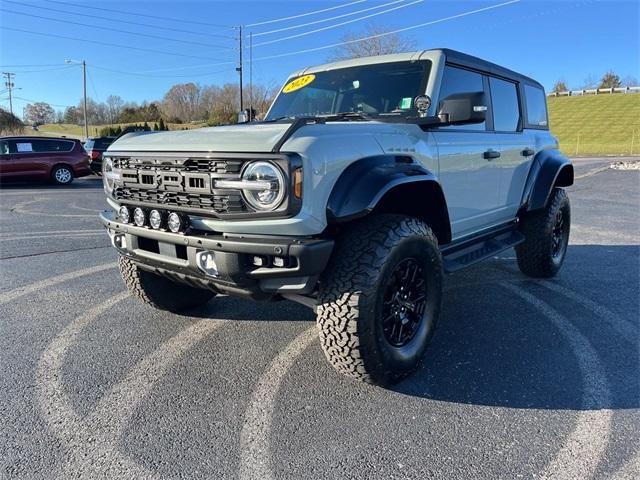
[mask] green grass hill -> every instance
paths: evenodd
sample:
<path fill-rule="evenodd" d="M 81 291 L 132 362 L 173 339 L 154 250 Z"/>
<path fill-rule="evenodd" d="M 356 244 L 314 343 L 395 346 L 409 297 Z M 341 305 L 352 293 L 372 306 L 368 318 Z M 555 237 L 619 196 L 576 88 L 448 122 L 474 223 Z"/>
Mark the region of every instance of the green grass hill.
<path fill-rule="evenodd" d="M 566 97 L 549 97 L 548 102 L 551 132 L 559 138 L 561 151 L 568 156 L 627 155 L 640 155 L 640 93 L 632 94 L 607 94 Z"/>

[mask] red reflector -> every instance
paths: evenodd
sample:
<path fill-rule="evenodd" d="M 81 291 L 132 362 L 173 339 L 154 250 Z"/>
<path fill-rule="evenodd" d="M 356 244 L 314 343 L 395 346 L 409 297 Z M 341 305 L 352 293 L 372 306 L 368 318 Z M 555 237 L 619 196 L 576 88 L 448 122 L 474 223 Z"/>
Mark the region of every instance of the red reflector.
<path fill-rule="evenodd" d="M 100 153 L 100 152 L 93 150 L 90 151 L 90 156 L 92 160 L 96 160 L 99 157 Z"/>

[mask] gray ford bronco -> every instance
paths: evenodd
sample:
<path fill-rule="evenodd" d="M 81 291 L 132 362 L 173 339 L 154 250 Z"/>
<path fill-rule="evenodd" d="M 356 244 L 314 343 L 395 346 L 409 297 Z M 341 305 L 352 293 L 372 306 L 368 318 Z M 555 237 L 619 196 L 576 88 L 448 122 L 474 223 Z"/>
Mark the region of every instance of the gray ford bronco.
<path fill-rule="evenodd" d="M 219 294 L 239 295 L 257 300 L 291 299 L 315 309 L 321 345 L 331 365 L 346 375 L 379 384 L 391 384 L 415 369 L 429 344 L 441 310 L 443 276 L 514 246 L 520 271 L 532 277 L 552 277 L 563 264 L 569 238 L 570 204 L 563 187 L 573 184 L 573 166 L 558 150 L 558 142 L 549 132 L 544 88 L 535 80 L 483 60 L 450 50 L 441 49 L 356 59 L 300 70 L 289 77 L 263 121 L 188 131 L 129 134 L 114 142 L 104 155 L 103 176 L 109 209 L 100 216 L 117 251 L 122 278 L 133 295 L 156 308 L 176 312 L 204 305 Z"/>

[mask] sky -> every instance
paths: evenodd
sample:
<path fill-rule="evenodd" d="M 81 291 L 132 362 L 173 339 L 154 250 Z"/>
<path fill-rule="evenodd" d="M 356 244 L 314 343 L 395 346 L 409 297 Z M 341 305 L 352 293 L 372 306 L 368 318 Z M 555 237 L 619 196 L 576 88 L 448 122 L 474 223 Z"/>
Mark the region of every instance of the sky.
<path fill-rule="evenodd" d="M 86 61 L 88 73 L 88 96 L 102 102 L 109 94 L 118 95 L 127 101 L 159 100 L 172 85 L 180 83 L 220 84 L 237 81 L 238 25 L 243 25 L 244 34 L 253 33 L 253 79 L 255 83 L 281 85 L 293 70 L 326 62 L 333 50 L 318 48 L 340 42 L 347 34 L 362 34 L 364 27 L 371 22 L 388 30 L 408 29 L 400 34 L 415 41 L 416 50 L 446 47 L 481 57 L 533 77 L 550 89 L 561 78 L 572 88 L 581 88 L 588 78 L 598 78 L 611 69 L 623 77 L 640 78 L 640 1 L 590 0 L 497 0 L 493 1 L 433 0 L 287 0 L 198 0 L 115 1 L 59 0 L 0 0 L 0 71 L 15 73 L 14 112 L 21 116 L 24 105 L 34 101 L 46 101 L 59 110 L 77 104 L 82 96 L 82 71 L 78 64 L 66 64 L 64 60 Z M 8 96 L 3 82 L 0 86 L 0 106 L 8 108 Z M 248 83 L 249 65 L 245 61 L 245 79 Z M 245 60 L 249 58 L 249 49 L 245 48 Z"/>

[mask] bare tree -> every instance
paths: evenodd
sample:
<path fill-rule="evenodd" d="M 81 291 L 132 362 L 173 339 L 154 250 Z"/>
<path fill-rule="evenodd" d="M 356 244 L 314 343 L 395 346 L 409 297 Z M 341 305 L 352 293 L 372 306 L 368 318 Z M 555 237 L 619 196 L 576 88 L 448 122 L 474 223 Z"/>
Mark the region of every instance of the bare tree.
<path fill-rule="evenodd" d="M 270 84 L 268 85 L 253 85 L 253 99 L 244 100 L 246 104 L 251 103 L 255 113 L 255 117 L 259 119 L 263 118 L 268 110 L 271 104 L 275 98 L 280 88 L 274 84 Z"/>
<path fill-rule="evenodd" d="M 55 118 L 55 111 L 50 105 L 44 102 L 37 102 L 32 104 L 28 104 L 25 108 L 24 117 L 25 122 L 35 125 L 54 122 Z"/>
<path fill-rule="evenodd" d="M 566 83 L 563 79 L 559 79 L 555 84 L 552 90 L 553 92 L 557 93 L 561 92 L 565 92 L 569 90 Z"/>
<path fill-rule="evenodd" d="M 171 120 L 178 119 L 183 122 L 198 120 L 203 120 L 205 115 L 202 105 L 201 98 L 202 90 L 200 86 L 194 83 L 188 83 L 184 84 L 179 84 L 172 86 L 164 96 L 161 107 L 163 115 Z"/>
<path fill-rule="evenodd" d="M 202 100 L 203 107 L 208 114 L 208 123 L 211 125 L 221 125 L 235 123 L 237 122 L 237 115 L 238 111 L 237 100 L 239 93 L 237 84 L 226 83 L 222 87 L 215 85 L 208 86 L 203 89 Z"/>
<path fill-rule="evenodd" d="M 345 43 L 335 48 L 328 60 L 335 61 L 368 56 L 389 54 L 410 51 L 416 48 L 416 42 L 414 39 L 402 36 L 396 33 L 388 34 L 388 28 L 374 24 L 368 24 L 363 31 L 356 33 L 350 33 L 342 37 L 340 41 Z"/>
<path fill-rule="evenodd" d="M 639 86 L 638 80 L 637 78 L 631 75 L 628 75 L 623 78 L 622 82 L 622 86 L 625 87 Z"/>
<path fill-rule="evenodd" d="M 588 90 L 589 89 L 595 89 L 598 84 L 598 80 L 596 76 L 592 74 L 589 74 L 586 79 L 585 79 L 583 84 L 582 89 Z"/>
<path fill-rule="evenodd" d="M 124 100 L 120 96 L 116 95 L 110 95 L 106 98 L 106 102 L 109 119 L 109 123 L 116 123 L 122 111 L 124 104 Z"/>

